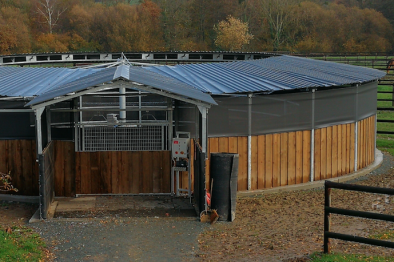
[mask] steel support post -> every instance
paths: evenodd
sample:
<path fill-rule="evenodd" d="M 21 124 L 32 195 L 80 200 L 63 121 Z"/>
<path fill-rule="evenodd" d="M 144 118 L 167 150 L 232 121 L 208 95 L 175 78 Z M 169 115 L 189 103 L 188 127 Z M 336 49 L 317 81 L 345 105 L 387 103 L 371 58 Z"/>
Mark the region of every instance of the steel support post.
<path fill-rule="evenodd" d="M 251 137 L 252 131 L 252 94 L 248 94 L 248 170 L 247 177 L 248 179 L 247 190 L 251 190 L 251 176 L 252 170 L 251 172 L 252 160 L 252 149 L 251 151 L 252 143 L 252 135 Z"/>
<path fill-rule="evenodd" d="M 311 137 L 311 141 L 310 145 L 311 149 L 310 166 L 310 182 L 313 182 L 314 180 L 314 142 L 315 138 L 314 134 L 315 130 L 315 91 L 317 90 L 313 89 L 312 90 L 312 122 Z"/>
<path fill-rule="evenodd" d="M 356 104 L 355 113 L 356 117 L 355 126 L 355 144 L 354 149 L 355 147 L 354 157 L 355 155 L 354 171 L 357 171 L 358 169 L 358 128 L 359 124 L 358 113 L 358 99 L 359 89 L 359 85 L 357 85 L 356 88 Z"/>
<path fill-rule="evenodd" d="M 173 130 L 173 115 L 172 104 L 172 100 L 171 98 L 167 98 L 167 107 L 171 110 L 166 111 L 168 112 L 168 147 L 170 151 L 172 148 Z"/>
<path fill-rule="evenodd" d="M 126 122 L 126 110 L 125 112 L 126 106 L 126 91 L 125 86 L 124 88 L 122 84 L 121 87 L 119 89 L 119 109 L 121 109 L 121 111 L 119 113 L 119 118 L 120 122 Z"/>
<path fill-rule="evenodd" d="M 41 120 L 42 114 L 45 108 L 43 107 L 35 109 L 36 121 L 36 130 L 37 152 L 37 158 L 38 156 L 38 155 L 42 154 L 43 149 L 42 144 L 42 131 Z"/>
<path fill-rule="evenodd" d="M 203 153 L 207 153 L 208 143 L 208 135 L 207 118 L 208 110 L 207 108 L 202 106 L 198 106 L 200 112 L 202 116 L 202 127 L 201 125 L 202 132 L 201 143 L 202 151 Z"/>
<path fill-rule="evenodd" d="M 47 136 L 48 144 L 52 141 L 51 134 L 51 115 L 50 106 L 47 106 L 45 107 L 46 111 L 46 116 L 47 132 Z"/>
<path fill-rule="evenodd" d="M 81 115 L 77 112 L 74 112 L 73 115 L 74 130 L 74 134 L 75 152 L 78 152 L 79 150 L 79 136 L 78 127 L 79 115 Z M 78 107 L 78 98 L 74 98 L 73 101 L 73 109 L 77 109 Z"/>

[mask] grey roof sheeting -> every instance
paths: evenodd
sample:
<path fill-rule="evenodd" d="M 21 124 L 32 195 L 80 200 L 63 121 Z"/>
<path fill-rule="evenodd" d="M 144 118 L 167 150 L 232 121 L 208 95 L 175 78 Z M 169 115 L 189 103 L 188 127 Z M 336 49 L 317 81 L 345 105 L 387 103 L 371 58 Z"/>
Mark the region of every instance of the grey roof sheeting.
<path fill-rule="evenodd" d="M 269 93 L 277 91 L 316 87 L 340 86 L 350 84 L 369 82 L 383 77 L 386 73 L 374 69 L 290 56 L 273 56 L 266 59 L 218 63 L 194 64 L 171 66 L 137 67 L 126 65 L 121 65 L 116 67 L 83 69 L 57 68 L 0 67 L 0 96 L 19 97 L 37 97 L 28 104 L 32 105 L 74 92 L 117 79 L 125 79 L 129 81 L 133 81 L 159 89 L 212 104 L 216 104 L 209 94 L 231 94 L 257 92 L 264 92 Z"/>
<path fill-rule="evenodd" d="M 184 83 L 172 78 L 166 77 L 156 73 L 145 70 L 140 67 L 136 67 L 127 65 L 120 65 L 120 66 L 103 69 L 101 71 L 79 79 L 75 81 L 55 88 L 38 96 L 25 106 L 30 106 L 45 102 L 70 93 L 81 91 L 90 87 L 122 79 L 138 83 L 169 92 L 170 93 L 205 102 L 209 104 L 217 104 L 208 93 L 206 94 Z"/>
<path fill-rule="evenodd" d="M 148 67 L 144 69 L 169 77 L 173 78 L 188 84 L 202 91 L 214 94 L 260 92 L 273 92 L 281 90 L 287 90 L 316 87 L 320 87 L 339 86 L 373 81 L 385 76 L 384 72 L 378 70 L 362 67 L 323 61 L 284 55 L 282 56 L 275 56 L 264 59 L 249 61 L 242 61 L 222 63 L 196 64 Z"/>
<path fill-rule="evenodd" d="M 0 67 L 0 96 L 19 97 L 28 97 L 37 96 L 47 91 L 57 87 L 103 70 L 104 69 L 81 69 L 59 68 L 44 68 L 22 67 Z"/>

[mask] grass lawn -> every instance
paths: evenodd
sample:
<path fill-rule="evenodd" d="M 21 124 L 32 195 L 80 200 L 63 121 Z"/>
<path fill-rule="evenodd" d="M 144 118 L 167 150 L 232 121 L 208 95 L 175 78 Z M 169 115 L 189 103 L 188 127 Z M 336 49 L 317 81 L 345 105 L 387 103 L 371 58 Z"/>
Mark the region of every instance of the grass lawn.
<path fill-rule="evenodd" d="M 394 135 L 378 134 L 376 143 L 379 150 L 385 151 L 394 156 Z M 380 120 L 394 120 L 394 111 L 377 111 L 377 118 Z M 394 123 L 387 123 L 377 122 L 377 130 L 382 131 L 394 131 Z M 378 101 L 377 104 L 378 107 L 393 108 L 392 102 L 388 101 Z M 378 85 L 378 91 L 388 91 L 393 92 L 393 86 L 389 85 Z M 389 93 L 378 93 L 378 99 L 393 99 L 393 95 Z"/>
<path fill-rule="evenodd" d="M 32 230 L 25 227 L 12 227 L 12 233 L 7 233 L 5 228 L 0 227 L 0 261 L 4 262 L 19 261 L 46 261 L 42 259 L 46 256 L 44 249 L 45 245 L 38 234 L 32 232 Z"/>

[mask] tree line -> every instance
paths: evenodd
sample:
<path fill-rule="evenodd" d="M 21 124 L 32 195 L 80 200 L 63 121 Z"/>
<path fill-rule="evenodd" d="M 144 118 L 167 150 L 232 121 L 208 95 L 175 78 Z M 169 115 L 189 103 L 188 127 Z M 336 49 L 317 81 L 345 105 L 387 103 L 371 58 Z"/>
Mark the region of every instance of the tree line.
<path fill-rule="evenodd" d="M 214 50 L 249 51 L 332 52 L 388 52 L 394 50 L 394 0 L 335 0 L 331 1 L 313 0 L 308 1 L 294 0 L 0 0 L 0 54 L 43 52 L 92 51 L 108 52 L 129 51 L 160 51 L 183 50 L 210 51 Z"/>

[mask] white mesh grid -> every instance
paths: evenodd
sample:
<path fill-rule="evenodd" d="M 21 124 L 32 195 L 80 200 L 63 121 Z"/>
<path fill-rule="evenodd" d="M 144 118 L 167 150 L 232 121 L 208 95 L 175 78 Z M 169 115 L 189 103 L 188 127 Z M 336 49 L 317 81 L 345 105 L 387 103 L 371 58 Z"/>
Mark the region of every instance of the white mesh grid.
<path fill-rule="evenodd" d="M 94 151 L 148 151 L 167 150 L 168 146 L 167 145 L 167 126 L 143 126 L 139 127 L 119 126 L 115 127 L 111 126 L 85 126 L 80 129 L 79 151 L 91 152 Z"/>

